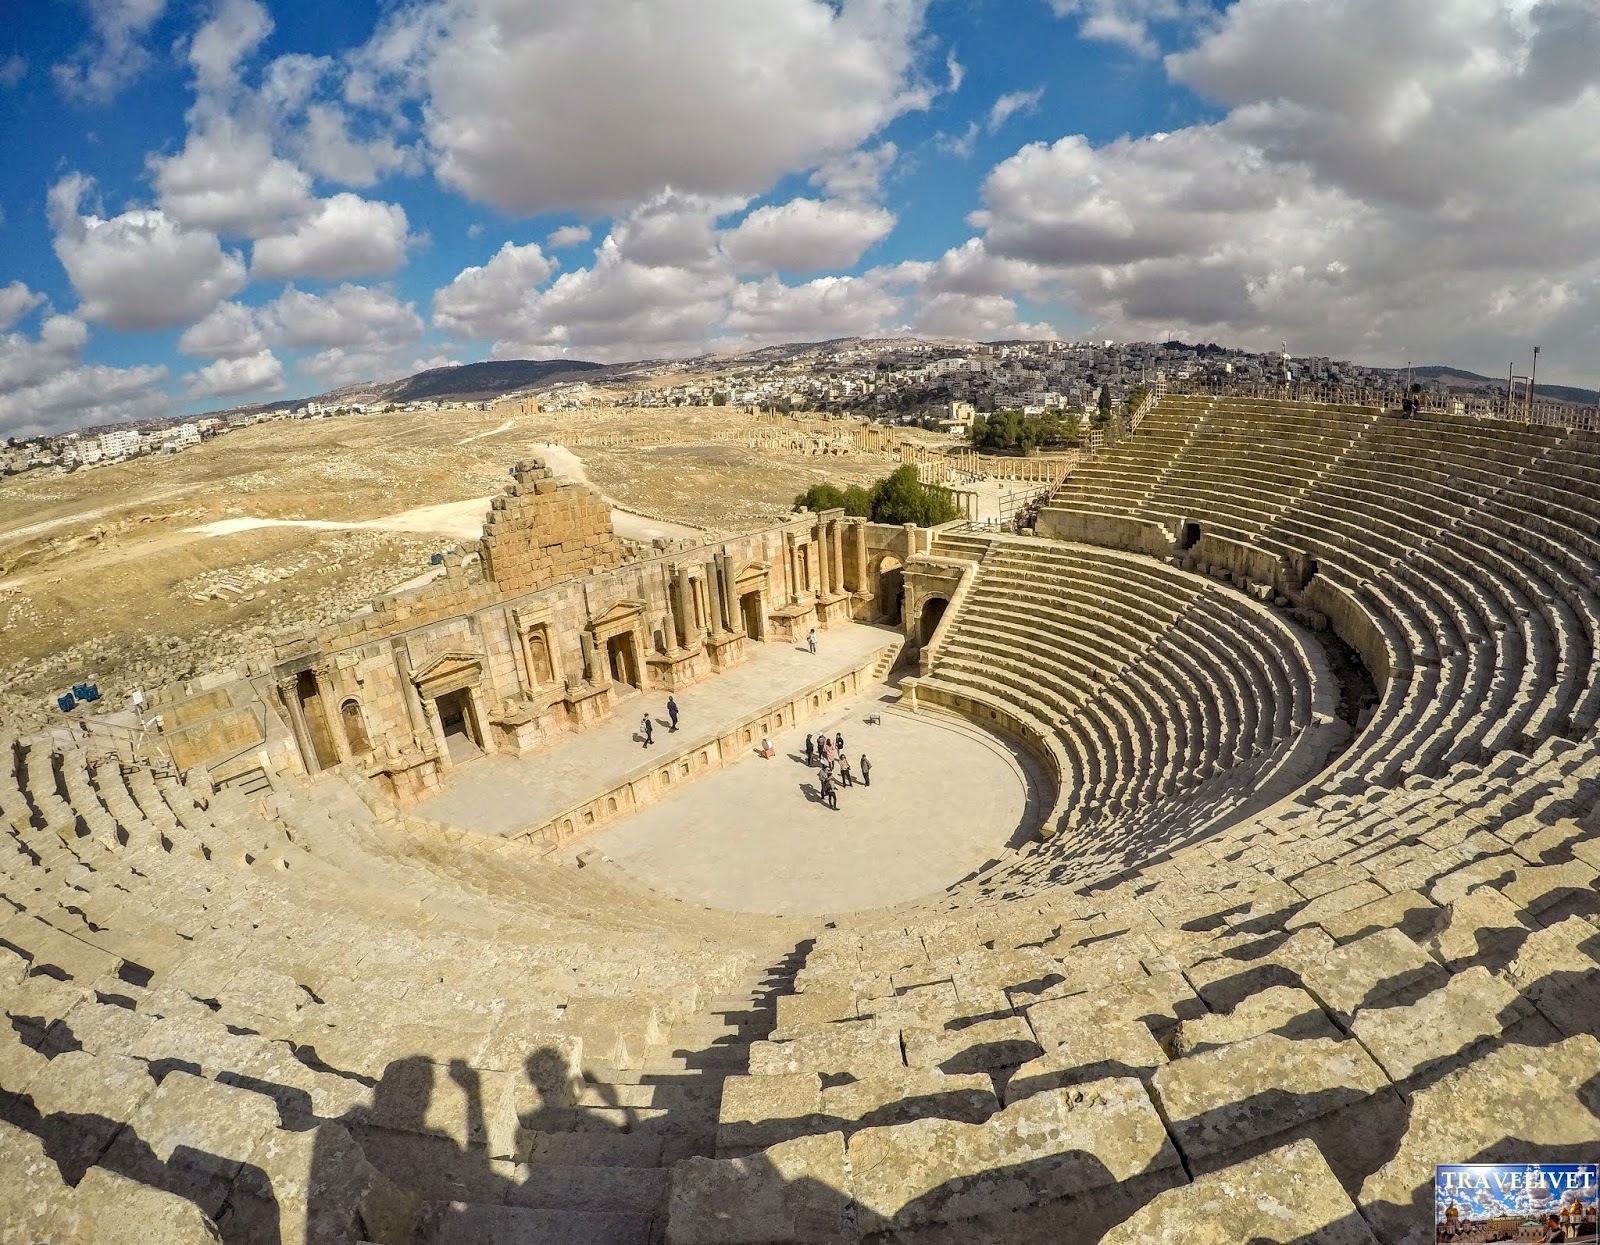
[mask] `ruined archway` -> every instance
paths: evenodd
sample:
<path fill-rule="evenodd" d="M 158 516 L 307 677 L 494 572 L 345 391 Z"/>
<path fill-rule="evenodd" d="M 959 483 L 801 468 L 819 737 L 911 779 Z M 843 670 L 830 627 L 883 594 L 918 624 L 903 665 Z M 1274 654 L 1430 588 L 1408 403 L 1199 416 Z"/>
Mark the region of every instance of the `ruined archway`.
<path fill-rule="evenodd" d="M 926 599 L 922 607 L 919 628 L 919 641 L 924 648 L 930 643 L 948 607 L 948 599 L 936 596 Z"/>

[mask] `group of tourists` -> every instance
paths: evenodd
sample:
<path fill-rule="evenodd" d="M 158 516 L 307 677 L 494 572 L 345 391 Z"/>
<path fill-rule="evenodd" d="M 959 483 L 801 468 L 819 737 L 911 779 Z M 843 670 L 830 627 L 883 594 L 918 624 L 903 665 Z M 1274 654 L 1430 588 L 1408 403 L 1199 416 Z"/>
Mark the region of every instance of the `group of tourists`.
<path fill-rule="evenodd" d="M 861 785 L 870 787 L 872 765 L 864 751 L 859 758 L 858 770 L 853 772 L 842 731 L 837 731 L 831 739 L 824 733 L 806 735 L 804 747 L 804 758 L 807 766 L 819 768 L 820 800 L 835 811 L 839 808 L 838 791 L 840 787 L 850 787 L 856 784 L 858 771 Z M 645 749 L 654 745 L 654 721 L 648 712 L 643 716 L 636 739 L 641 739 Z M 665 705 L 671 733 L 679 729 L 679 706 L 670 694 Z M 763 736 L 759 752 L 762 757 L 770 759 L 776 753 L 769 737 Z"/>
<path fill-rule="evenodd" d="M 820 793 L 821 801 L 833 809 L 838 810 L 838 790 L 840 786 L 854 786 L 855 780 L 841 731 L 831 739 L 824 734 L 817 735 L 807 734 L 805 742 L 805 764 L 819 768 Z M 860 757 L 859 768 L 862 785 L 870 788 L 871 762 L 864 752 Z"/>
<path fill-rule="evenodd" d="M 643 746 L 647 748 L 653 745 L 654 725 L 651 715 L 647 712 L 643 717 L 638 738 L 642 738 Z M 679 728 L 679 708 L 673 696 L 669 695 L 666 704 L 666 710 L 670 724 L 669 733 L 675 733 Z"/>

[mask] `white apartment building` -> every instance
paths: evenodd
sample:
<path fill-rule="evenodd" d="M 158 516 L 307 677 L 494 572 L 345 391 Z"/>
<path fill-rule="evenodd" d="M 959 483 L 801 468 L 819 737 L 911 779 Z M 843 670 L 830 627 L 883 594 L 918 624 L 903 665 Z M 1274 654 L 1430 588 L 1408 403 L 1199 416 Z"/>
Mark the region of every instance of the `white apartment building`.
<path fill-rule="evenodd" d="M 118 430 L 99 435 L 98 441 L 102 456 L 109 459 L 128 457 L 139 453 L 142 442 L 142 436 L 135 430 Z"/>

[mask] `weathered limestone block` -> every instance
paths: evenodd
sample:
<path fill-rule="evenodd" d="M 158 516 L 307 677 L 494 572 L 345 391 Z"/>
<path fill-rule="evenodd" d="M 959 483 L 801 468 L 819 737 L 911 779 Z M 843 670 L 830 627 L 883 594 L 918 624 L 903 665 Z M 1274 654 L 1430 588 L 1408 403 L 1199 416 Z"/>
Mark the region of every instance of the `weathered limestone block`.
<path fill-rule="evenodd" d="M 1499 975 L 1537 1007 L 1539 1011 L 1566 1036 L 1600 1032 L 1600 964 L 1594 957 L 1600 953 L 1600 930 L 1578 917 L 1570 918 L 1530 934 L 1518 950 L 1517 957 Z"/>
<path fill-rule="evenodd" d="M 0 1076 L 0 1103 L 26 1096 L 32 1082 L 50 1064 L 47 1055 L 21 1042 L 13 1035 L 0 1035 Z"/>
<path fill-rule="evenodd" d="M 420 1202 L 414 1193 L 401 1189 L 373 1167 L 346 1129 L 330 1122 L 307 1132 L 292 1132 L 280 1129 L 264 1135 L 254 1146 L 217 1223 L 227 1240 L 278 1239 L 285 1245 L 311 1245 L 355 1239 L 397 1243 L 407 1241 Z M 278 1237 L 262 1236 L 275 1228 Z"/>
<path fill-rule="evenodd" d="M 1357 1201 L 1379 1239 L 1387 1245 L 1422 1245 L 1433 1240 L 1432 1194 L 1434 1165 L 1450 1154 L 1450 1161 L 1477 1162 L 1587 1161 L 1600 1130 L 1592 1092 L 1600 1076 L 1600 1042 L 1586 1034 L 1543 1048 L 1510 1045 L 1491 1052 L 1418 1092 L 1411 1101 L 1408 1126 L 1393 1158 L 1365 1181 Z"/>
<path fill-rule="evenodd" d="M 1429 896 L 1437 903 L 1442 905 L 1451 903 L 1469 893 L 1473 888 L 1484 885 L 1499 886 L 1510 879 L 1516 869 L 1525 863 L 1512 852 L 1507 851 L 1474 860 L 1438 878 L 1429 889 Z"/>
<path fill-rule="evenodd" d="M 277 1128 L 277 1112 L 269 1099 L 245 1090 L 217 1084 L 182 1072 L 170 1072 L 127 1122 L 107 1152 L 101 1164 L 142 1182 L 186 1197 L 213 1219 L 221 1210 L 242 1167 L 259 1141 Z"/>
<path fill-rule="evenodd" d="M 674 1165 L 668 1203 L 666 1245 L 773 1245 L 778 1242 L 800 1245 L 845 1245 L 855 1237 L 846 1224 L 850 1197 L 842 1133 L 831 1133 L 782 1143 L 751 1157 L 721 1160 L 692 1157 Z"/>
<path fill-rule="evenodd" d="M 1034 1096 L 1004 1109 L 982 1125 L 930 1119 L 858 1132 L 848 1142 L 858 1224 L 863 1233 L 918 1225 L 954 1222 L 1087 1195 L 1116 1183 L 1170 1170 L 1174 1184 L 1183 1178 L 1177 1155 L 1142 1085 L 1133 1078 L 1116 1078 Z"/>
<path fill-rule="evenodd" d="M 1174 1058 L 1202 1053 L 1263 1034 L 1274 1033 L 1292 1039 L 1323 1038 L 1338 1039 L 1340 1033 L 1314 998 L 1304 990 L 1283 986 L 1276 986 L 1242 1000 L 1232 1011 L 1225 1014 L 1208 1014 L 1181 1022 L 1166 1040 Z"/>
<path fill-rule="evenodd" d="M 1067 1032 L 1062 1022 L 1068 1018 L 1054 1015 L 1054 1024 L 1042 1023 L 1045 1035 L 1036 1035 L 1045 1053 L 1017 1068 L 1005 1089 L 1007 1103 L 1050 1089 L 1111 1077 L 1134 1076 L 1147 1080 L 1152 1071 L 1166 1062 L 1165 1054 L 1146 1026 L 1137 1022 L 1117 1021 L 1075 1026 Z"/>
<path fill-rule="evenodd" d="M 905 1027 L 940 1027 L 953 1016 L 962 1014 L 959 996 L 953 981 L 942 981 L 919 986 L 899 994 L 862 1000 L 857 1004 L 861 1015 L 871 1015 L 881 1023 L 893 1023 Z"/>
<path fill-rule="evenodd" d="M 1401 1081 L 1430 1064 L 1465 1053 L 1479 1041 L 1496 1036 L 1528 1015 L 1532 1007 L 1510 986 L 1492 977 L 1486 968 L 1474 967 L 1451 978 L 1444 986 L 1408 1006 L 1364 1008 L 1356 1016 L 1351 1030 L 1394 1081 Z"/>
<path fill-rule="evenodd" d="M 1497 972 L 1513 956 L 1529 933 L 1529 928 L 1522 920 L 1516 907 L 1493 890 L 1479 887 L 1450 903 L 1445 910 L 1444 925 L 1425 943 L 1427 950 L 1454 972 L 1479 963 Z"/>
<path fill-rule="evenodd" d="M 1285 928 L 1292 929 L 1321 925 L 1325 920 L 1337 918 L 1355 909 L 1384 898 L 1387 892 L 1374 881 L 1365 880 L 1317 895 L 1285 921 Z"/>
<path fill-rule="evenodd" d="M 803 993 L 792 995 L 778 995 L 776 1002 L 776 1025 L 773 1037 L 782 1037 L 800 1026 L 840 1020 L 853 1020 L 857 1017 L 856 999 L 853 989 L 847 985 L 817 986 L 807 986 Z"/>
<path fill-rule="evenodd" d="M 102 1168 L 91 1168 L 75 1188 L 62 1198 L 39 1231 L 39 1240 L 72 1242 L 76 1245 L 125 1245 L 134 1241 L 161 1242 L 165 1245 L 211 1245 L 224 1239 L 215 1223 L 185 1198 L 143 1184 Z M 292 1238 L 285 1234 L 281 1239 L 287 1244 Z"/>
<path fill-rule="evenodd" d="M 789 1041 L 763 1041 L 750 1044 L 749 1066 L 751 1074 L 762 1075 L 809 1072 L 827 1075 L 850 1074 L 860 1079 L 890 1074 L 904 1069 L 899 1028 L 868 1021 L 849 1023 L 793 1026 L 785 1031 L 793 1036 Z"/>
<path fill-rule="evenodd" d="M 1386 930 L 1343 945 L 1312 958 L 1302 958 L 1298 966 L 1305 985 L 1346 1028 L 1357 1009 L 1394 997 L 1417 997 L 1444 984 L 1446 974 L 1439 964 L 1397 930 Z"/>
<path fill-rule="evenodd" d="M 1345 943 L 1384 929 L 1398 929 L 1414 940 L 1419 941 L 1432 932 L 1443 918 L 1443 912 L 1418 890 L 1410 889 L 1386 895 L 1322 921 L 1322 928 L 1339 943 Z"/>
<path fill-rule="evenodd" d="M 1170 971 L 1147 975 L 1142 974 L 1084 994 L 1033 1003 L 1025 1013 L 1036 1036 L 1045 1050 L 1066 1040 L 1068 1035 L 1096 1025 L 1121 1021 L 1139 1022 L 1160 1034 L 1183 1017 L 1203 1015 L 1207 1009 L 1181 972 Z"/>
<path fill-rule="evenodd" d="M 52 1239 L 44 1234 L 51 1215 L 65 1199 L 69 1191 L 56 1164 L 46 1153 L 40 1140 L 32 1134 L 0 1119 L 0 1208 L 4 1208 L 3 1223 L 9 1240 L 28 1243 Z"/>
<path fill-rule="evenodd" d="M 729 1076 L 723 1083 L 717 1133 L 717 1157 L 737 1157 L 794 1138 L 822 1131 L 819 1117 L 821 1110 L 821 1077 L 815 1073 L 796 1073 L 783 1075 Z"/>
<path fill-rule="evenodd" d="M 1191 1184 L 1164 1192 L 1100 1239 L 1100 1245 L 1235 1245 L 1246 1240 L 1253 1245 L 1377 1245 L 1375 1238 L 1313 1142 L 1303 1140 L 1198 1178 Z"/>
<path fill-rule="evenodd" d="M 1043 1053 L 1024 1016 L 1008 1016 L 979 1022 L 959 1029 L 907 1028 L 902 1032 L 907 1066 L 914 1068 L 937 1068 L 947 1073 L 983 1072 L 1026 1062 Z"/>
<path fill-rule="evenodd" d="M 1515 870 L 1513 878 L 1500 889 L 1500 893 L 1513 904 L 1531 914 L 1570 912 L 1578 908 L 1584 915 L 1594 912 L 1594 885 L 1600 874 L 1580 859 L 1564 863 L 1547 865 L 1523 865 Z"/>
<path fill-rule="evenodd" d="M 892 1125 L 930 1117 L 976 1123 L 988 1119 L 1000 1106 L 990 1077 L 981 1073 L 948 1075 L 937 1070 L 900 1070 L 894 1074 L 858 1080 L 852 1083 L 824 1088 L 820 1099 L 824 1127 L 841 1128 L 848 1134 L 864 1128 Z"/>
<path fill-rule="evenodd" d="M 139 1060 L 117 1055 L 96 1056 L 82 1051 L 57 1055 L 32 1081 L 27 1091 L 41 1117 L 54 1117 L 45 1122 L 53 1153 L 67 1178 L 73 1179 L 101 1159 L 124 1123 L 133 1117 L 138 1108 L 157 1088 L 148 1067 Z"/>
<path fill-rule="evenodd" d="M 1227 1012 L 1245 998 L 1275 986 L 1302 987 L 1301 966 L 1325 956 L 1334 949 L 1333 940 L 1319 928 L 1301 929 L 1271 948 L 1266 954 L 1244 959 L 1243 952 L 1198 962 L 1185 970 L 1185 975 L 1195 991 L 1212 1011 Z"/>
<path fill-rule="evenodd" d="M 1362 1102 L 1376 1093 L 1392 1094 L 1381 1070 L 1355 1041 L 1320 1039 L 1294 1041 L 1270 1033 L 1172 1062 L 1156 1072 L 1151 1086 L 1192 1170 L 1217 1167 L 1223 1157 Z"/>

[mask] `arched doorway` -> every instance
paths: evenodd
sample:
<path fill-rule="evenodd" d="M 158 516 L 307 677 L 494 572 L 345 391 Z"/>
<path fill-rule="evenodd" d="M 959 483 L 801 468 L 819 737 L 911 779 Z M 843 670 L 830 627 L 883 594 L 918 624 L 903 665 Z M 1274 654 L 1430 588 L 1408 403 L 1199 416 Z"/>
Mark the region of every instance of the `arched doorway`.
<path fill-rule="evenodd" d="M 358 702 L 353 698 L 345 701 L 341 707 L 341 722 L 352 755 L 357 756 L 367 755 L 372 749 Z"/>
<path fill-rule="evenodd" d="M 924 602 L 922 609 L 919 632 L 920 643 L 924 648 L 930 643 L 948 607 L 948 601 L 942 597 L 931 597 Z"/>
<path fill-rule="evenodd" d="M 875 597 L 880 603 L 882 621 L 892 626 L 898 626 L 902 621 L 905 593 L 901 560 L 891 555 L 886 555 L 880 560 L 877 571 L 878 585 Z"/>

